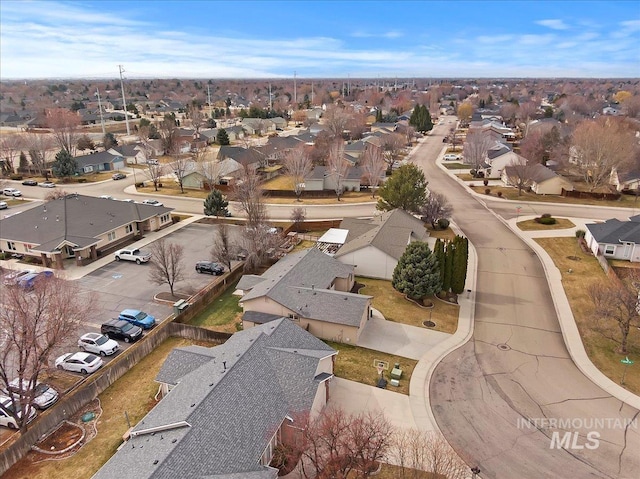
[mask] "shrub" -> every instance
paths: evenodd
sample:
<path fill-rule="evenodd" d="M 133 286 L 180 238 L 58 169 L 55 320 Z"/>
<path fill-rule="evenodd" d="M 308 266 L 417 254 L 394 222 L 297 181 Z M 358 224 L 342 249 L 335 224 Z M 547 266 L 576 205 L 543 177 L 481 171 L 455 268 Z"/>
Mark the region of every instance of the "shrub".
<path fill-rule="evenodd" d="M 498 191 L 497 194 L 498 197 L 502 198 L 503 194 L 503 193 L 502 191 Z"/>
<path fill-rule="evenodd" d="M 85 183 L 87 182 L 87 178 L 78 178 L 77 181 L 77 183 Z"/>
<path fill-rule="evenodd" d="M 485 194 L 488 195 L 490 195 L 491 191 L 491 189 L 490 188 L 486 188 L 485 190 Z"/>
<path fill-rule="evenodd" d="M 541 224 L 546 225 L 551 225 L 556 224 L 556 219 L 552 217 L 541 217 L 538 222 Z"/>
<path fill-rule="evenodd" d="M 450 224 L 450 222 L 448 219 L 444 218 L 440 218 L 437 222 L 437 225 L 439 229 L 444 230 L 448 228 Z"/>
<path fill-rule="evenodd" d="M 586 231 L 584 230 L 578 229 L 580 230 L 576 230 L 575 235 L 575 237 L 581 239 L 579 238 L 584 238 L 586 234 Z"/>
<path fill-rule="evenodd" d="M 484 179 L 483 182 L 484 186 L 488 186 L 489 181 L 488 179 Z"/>
<path fill-rule="evenodd" d="M 137 188 L 141 188 L 144 187 L 144 183 L 142 182 L 138 182 L 140 183 L 136 183 L 135 187 Z"/>
<path fill-rule="evenodd" d="M 13 180 L 22 180 L 23 178 L 23 176 L 21 175 L 17 175 L 13 174 L 15 175 L 10 175 L 10 179 Z"/>
<path fill-rule="evenodd" d="M 551 214 L 545 213 L 546 214 L 542 214 L 541 217 L 542 218 L 551 218 L 552 216 Z"/>

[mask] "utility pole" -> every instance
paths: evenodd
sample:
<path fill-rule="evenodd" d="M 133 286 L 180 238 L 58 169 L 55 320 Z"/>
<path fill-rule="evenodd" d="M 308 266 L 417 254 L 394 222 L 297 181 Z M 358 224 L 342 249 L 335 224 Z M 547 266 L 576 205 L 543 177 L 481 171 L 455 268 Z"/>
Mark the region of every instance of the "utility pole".
<path fill-rule="evenodd" d="M 271 112 L 273 110 L 272 105 L 272 98 L 271 83 L 269 83 L 269 108 Z"/>
<path fill-rule="evenodd" d="M 296 71 L 294 71 L 294 104 L 297 105 L 297 92 L 296 75 Z"/>
<path fill-rule="evenodd" d="M 209 115 L 212 119 L 213 118 L 211 105 L 210 86 L 211 85 L 207 84 L 207 101 L 209 108 Z"/>
<path fill-rule="evenodd" d="M 106 133 L 102 109 L 100 96 L 98 87 L 96 90 L 96 94 L 98 99 L 101 122 L 103 137 L 107 134 Z"/>
<path fill-rule="evenodd" d="M 311 105 L 313 108 L 314 100 L 314 85 L 312 81 L 311 86 Z M 637 197 L 636 198 L 637 200 Z"/>
<path fill-rule="evenodd" d="M 123 82 L 123 75 L 124 70 L 122 65 L 119 65 L 120 80 L 121 86 L 122 95 L 123 103 L 125 118 L 127 132 L 127 136 L 130 136 L 130 130 L 128 118 L 127 107 Z"/>
<path fill-rule="evenodd" d="M 350 96 L 351 94 L 351 89 L 350 78 L 350 74 L 348 74 L 348 81 L 347 86 L 348 84 L 347 91 L 347 96 Z"/>

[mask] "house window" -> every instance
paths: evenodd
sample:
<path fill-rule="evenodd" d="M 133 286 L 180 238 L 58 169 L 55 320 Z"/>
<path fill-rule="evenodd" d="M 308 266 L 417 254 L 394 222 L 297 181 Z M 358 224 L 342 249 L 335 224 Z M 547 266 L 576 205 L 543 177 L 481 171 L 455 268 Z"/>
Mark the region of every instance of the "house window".
<path fill-rule="evenodd" d="M 288 317 L 295 322 L 297 322 L 299 321 L 299 317 L 295 314 L 289 314 Z"/>
<path fill-rule="evenodd" d="M 14 251 L 18 250 L 17 249 L 14 242 L 7 241 L 7 249 Z"/>
<path fill-rule="evenodd" d="M 166 215 L 162 215 L 160 219 L 161 219 L 161 223 L 169 222 L 170 216 L 169 214 L 164 214 Z"/>
<path fill-rule="evenodd" d="M 130 233 L 133 232 L 133 227 L 130 223 L 129 225 L 127 225 L 125 229 L 126 233 Z"/>
<path fill-rule="evenodd" d="M 89 173 L 93 171 L 94 171 L 94 169 L 93 165 L 89 165 L 82 168 L 84 173 Z"/>
<path fill-rule="evenodd" d="M 109 233 L 108 234 L 108 241 L 114 241 L 116 238 L 116 234 L 115 232 L 111 232 Z"/>
<path fill-rule="evenodd" d="M 604 254 L 607 255 L 614 255 L 615 253 L 615 245 L 606 245 L 604 250 Z"/>

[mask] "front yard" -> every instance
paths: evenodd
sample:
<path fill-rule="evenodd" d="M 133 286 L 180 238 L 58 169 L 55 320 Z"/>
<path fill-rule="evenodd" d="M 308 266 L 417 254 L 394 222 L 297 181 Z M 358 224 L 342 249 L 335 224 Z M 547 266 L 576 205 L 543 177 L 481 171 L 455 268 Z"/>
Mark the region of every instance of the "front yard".
<path fill-rule="evenodd" d="M 383 314 L 387 320 L 418 327 L 424 327 L 422 322 L 426 320 L 434 321 L 436 325 L 433 329 L 447 333 L 454 333 L 457 328 L 459 306 L 447 303 L 435 298 L 432 300 L 434 305 L 431 310 L 420 307 L 408 300 L 404 296 L 393 288 L 390 281 L 357 277 L 356 282 L 366 285 L 358 293 L 373 296 L 372 306 Z"/>
<path fill-rule="evenodd" d="M 561 272 L 563 286 L 569 302 L 586 351 L 590 359 L 597 368 L 613 381 L 620 385 L 624 367 L 620 362 L 625 356 L 615 352 L 618 345 L 593 329 L 594 315 L 594 306 L 588 294 L 589 284 L 607 281 L 607 277 L 595 258 L 590 254 L 585 254 L 576 244 L 576 239 L 572 237 L 566 238 L 541 238 L 536 240 L 547 252 Z M 630 391 L 636 394 L 640 394 L 640 367 L 638 361 L 640 357 L 640 331 L 636 328 L 631 328 L 629 335 L 629 358 L 637 362 L 629 367 L 625 377 L 625 387 Z M 614 337 L 619 337 L 619 333 L 616 323 L 612 323 L 608 329 Z M 580 260 L 570 259 L 574 257 Z"/>

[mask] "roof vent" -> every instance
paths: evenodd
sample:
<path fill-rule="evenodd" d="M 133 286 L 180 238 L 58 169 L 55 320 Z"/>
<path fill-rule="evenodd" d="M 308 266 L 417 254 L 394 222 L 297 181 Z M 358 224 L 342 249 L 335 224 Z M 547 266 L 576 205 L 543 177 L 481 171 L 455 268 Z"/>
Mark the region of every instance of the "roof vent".
<path fill-rule="evenodd" d="M 194 403 L 192 403 L 190 407 L 193 407 L 191 408 L 195 407 L 196 404 Z"/>
<path fill-rule="evenodd" d="M 223 367 L 226 372 L 226 361 L 223 361 Z"/>
<path fill-rule="evenodd" d="M 157 465 L 159 461 L 157 459 L 153 461 L 153 465 Z"/>

